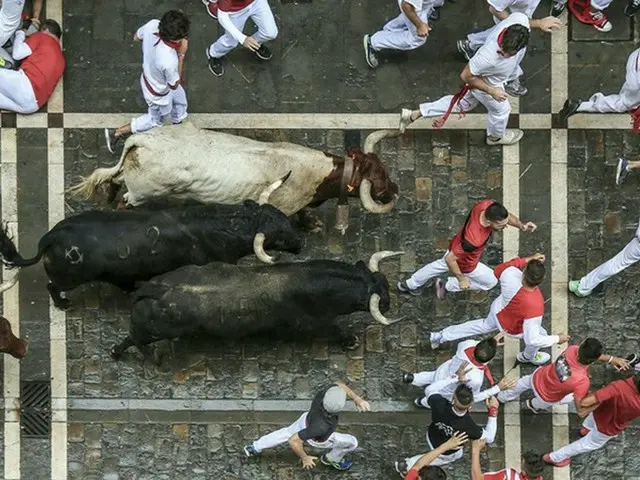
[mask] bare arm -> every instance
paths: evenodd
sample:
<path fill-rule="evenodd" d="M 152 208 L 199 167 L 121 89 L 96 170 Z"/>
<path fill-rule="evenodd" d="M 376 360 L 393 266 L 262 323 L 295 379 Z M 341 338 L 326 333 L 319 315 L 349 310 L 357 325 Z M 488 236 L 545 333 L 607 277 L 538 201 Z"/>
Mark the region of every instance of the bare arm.
<path fill-rule="evenodd" d="M 595 407 L 599 406 L 599 403 L 596 398 L 595 394 L 592 394 L 585 397 L 581 400 L 581 406 L 587 408 L 595 406 Z"/>
<path fill-rule="evenodd" d="M 575 406 L 576 410 L 576 413 L 582 418 L 586 417 L 589 413 L 595 409 L 595 407 L 583 407 L 581 401 L 582 403 L 582 399 L 579 399 L 575 398 L 574 401 Z"/>
<path fill-rule="evenodd" d="M 403 1 L 401 5 L 401 9 L 408 19 L 413 23 L 416 28 L 419 28 L 424 22 L 420 18 L 413 5 L 405 1 Z"/>
<path fill-rule="evenodd" d="M 510 9 L 506 8 L 505 10 L 501 11 L 496 10 L 493 6 L 489 6 L 489 10 L 491 14 L 500 20 L 503 20 L 507 18 L 511 13 Z"/>
<path fill-rule="evenodd" d="M 360 412 L 365 412 L 370 410 L 370 406 L 368 402 L 354 392 L 344 383 L 340 381 L 336 381 L 335 384 L 344 390 L 348 398 L 352 400 Z"/>
<path fill-rule="evenodd" d="M 483 480 L 484 475 L 482 471 L 480 459 L 480 453 L 484 445 L 484 441 L 474 441 L 472 444 L 472 449 L 471 462 L 472 460 L 471 469 L 471 480 Z"/>
<path fill-rule="evenodd" d="M 32 20 L 36 19 L 38 24 L 40 24 L 40 18 L 43 5 L 43 0 L 34 0 L 33 7 L 33 11 Z"/>
<path fill-rule="evenodd" d="M 475 89 L 480 90 L 490 95 L 493 93 L 494 87 L 489 86 L 482 77 L 473 75 L 468 64 L 467 64 L 462 72 L 460 76 L 463 82 Z"/>
<path fill-rule="evenodd" d="M 455 432 L 453 436 L 446 442 L 441 445 L 437 448 L 423 455 L 411 469 L 419 471 L 430 464 L 446 451 L 457 449 L 467 442 L 467 435 L 463 432 Z"/>
<path fill-rule="evenodd" d="M 317 457 L 308 456 L 303 447 L 303 442 L 300 438 L 296 432 L 288 441 L 289 445 L 291 449 L 300 459 L 304 468 L 306 469 L 314 467 L 314 462 Z"/>
<path fill-rule="evenodd" d="M 452 275 L 456 277 L 459 280 L 464 276 L 461 271 L 457 262 L 457 257 L 452 253 L 450 252 L 446 255 L 445 260 L 450 271 Z"/>

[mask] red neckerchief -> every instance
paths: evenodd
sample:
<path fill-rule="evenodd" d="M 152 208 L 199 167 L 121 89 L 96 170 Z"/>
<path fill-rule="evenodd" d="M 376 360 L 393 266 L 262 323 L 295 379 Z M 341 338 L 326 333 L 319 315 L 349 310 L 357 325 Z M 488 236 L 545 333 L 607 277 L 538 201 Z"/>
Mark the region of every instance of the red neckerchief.
<path fill-rule="evenodd" d="M 182 42 L 180 41 L 168 41 L 161 38 L 158 32 L 154 33 L 154 34 L 157 38 L 158 36 L 158 40 L 154 45 L 154 46 L 158 45 L 161 40 L 164 43 L 168 46 L 177 51 L 181 46 Z"/>
<path fill-rule="evenodd" d="M 483 371 L 487 379 L 493 386 L 495 383 L 490 370 L 486 364 L 481 363 L 476 360 L 474 355 L 475 347 L 470 347 L 466 349 L 465 348 L 464 352 L 467 357 L 472 364 Z"/>
<path fill-rule="evenodd" d="M 442 128 L 450 115 L 454 107 L 457 105 L 459 106 L 461 101 L 466 94 L 473 88 L 465 84 L 453 97 L 444 115 L 439 119 L 433 122 L 433 128 Z M 460 110 L 459 114 L 459 118 L 463 118 L 466 112 Z"/>
<path fill-rule="evenodd" d="M 502 48 L 502 42 L 505 34 L 508 28 L 508 27 L 501 31 L 497 39 L 497 43 L 500 48 Z"/>

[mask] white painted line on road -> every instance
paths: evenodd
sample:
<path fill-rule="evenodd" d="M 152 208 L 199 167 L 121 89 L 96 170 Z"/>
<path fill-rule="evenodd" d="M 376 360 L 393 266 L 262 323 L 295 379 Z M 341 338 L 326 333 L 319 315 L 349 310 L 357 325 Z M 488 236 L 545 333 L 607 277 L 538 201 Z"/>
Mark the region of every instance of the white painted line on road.
<path fill-rule="evenodd" d="M 551 34 L 551 112 L 558 113 L 561 109 L 565 101 L 568 97 L 568 21 L 567 14 L 565 11 L 560 18 L 566 25 Z"/>
<path fill-rule="evenodd" d="M 4 417 L 4 479 L 9 480 L 17 480 L 21 478 L 20 393 L 20 367 L 19 360 L 9 355 L 3 355 L 4 362 L 3 395 L 5 400 Z M 1 128 L 0 133 L 0 160 L 2 207 L 1 217 L 4 222 L 8 222 L 9 234 L 13 238 L 17 248 L 18 246 L 17 179 L 17 129 Z M 3 293 L 3 315 L 10 321 L 13 332 L 18 338 L 20 334 L 19 297 L 19 283 Z M 3 267 L 3 278 L 6 282 L 16 271 L 10 271 Z"/>
<path fill-rule="evenodd" d="M 502 176 L 503 198 L 503 203 L 510 212 L 519 217 L 519 202 L 520 196 L 519 181 L 513 181 L 520 177 L 520 144 L 503 146 L 503 172 Z M 521 453 L 521 433 L 520 402 L 509 402 L 504 405 L 504 425 L 505 437 L 504 446 L 505 466 L 519 470 Z M 508 228 L 503 231 L 503 262 L 519 256 L 519 228 Z M 504 372 L 507 373 L 512 367 L 520 350 L 520 340 L 512 338 L 505 337 L 503 365 Z M 518 378 L 520 374 L 520 368 L 516 367 L 509 375 L 510 378 Z"/>

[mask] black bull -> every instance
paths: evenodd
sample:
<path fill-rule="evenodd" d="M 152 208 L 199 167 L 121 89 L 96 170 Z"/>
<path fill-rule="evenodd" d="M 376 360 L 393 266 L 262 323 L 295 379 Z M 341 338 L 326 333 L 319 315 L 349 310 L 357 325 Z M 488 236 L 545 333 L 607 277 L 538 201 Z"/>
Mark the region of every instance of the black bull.
<path fill-rule="evenodd" d="M 390 308 L 389 285 L 385 276 L 378 272 L 378 263 L 382 258 L 403 253 L 384 251 L 372 255 L 368 268 L 361 260 L 354 265 L 339 261 L 323 260 L 265 266 L 240 266 L 217 263 L 200 266 L 188 266 L 159 276 L 142 284 L 134 294 L 129 336 L 111 349 L 112 356 L 116 359 L 131 346 L 141 347 L 157 341 L 204 333 L 225 338 L 235 338 L 277 332 L 288 338 L 304 338 L 320 336 L 344 342 L 347 338 L 334 321 L 337 317 L 359 311 L 369 311 L 378 322 L 388 325 L 396 321 L 387 320 L 383 314 Z"/>
<path fill-rule="evenodd" d="M 252 201 L 246 201 L 241 205 L 201 205 L 158 211 L 118 211 L 114 212 L 90 211 L 62 220 L 40 239 L 36 257 L 25 260 L 17 251 L 7 232 L 0 232 L 0 255 L 8 267 L 24 267 L 35 264 L 42 258 L 49 280 L 48 289 L 56 306 L 66 309 L 70 302 L 61 296 L 61 292 L 71 290 L 85 283 L 96 281 L 108 282 L 126 290 L 133 290 L 135 283 L 189 264 L 201 265 L 214 261 L 233 263 L 254 251 L 262 261 L 271 262 L 272 258 L 265 253 L 264 248 L 299 253 L 301 246 L 301 237 L 293 228 L 288 217 L 271 205 L 259 205 Z"/>

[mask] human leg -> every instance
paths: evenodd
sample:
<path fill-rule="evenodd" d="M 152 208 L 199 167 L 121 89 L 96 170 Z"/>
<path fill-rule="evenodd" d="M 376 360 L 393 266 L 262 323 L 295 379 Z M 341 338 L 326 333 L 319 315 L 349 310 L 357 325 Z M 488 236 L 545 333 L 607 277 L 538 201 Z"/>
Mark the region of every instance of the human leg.
<path fill-rule="evenodd" d="M 226 55 L 230 51 L 238 46 L 238 42 L 232 35 L 225 31 L 225 33 L 215 42 L 208 48 L 207 53 L 210 58 L 220 58 Z M 250 13 L 250 8 L 246 8 L 238 12 L 235 12 L 229 15 L 231 22 L 241 31 L 243 30 L 247 20 L 248 20 Z"/>
<path fill-rule="evenodd" d="M 619 253 L 581 278 L 578 288 L 577 293 L 583 295 L 588 295 L 596 286 L 615 275 L 619 273 L 640 260 L 640 240 L 635 236 Z"/>
<path fill-rule="evenodd" d="M 188 105 L 186 94 L 184 89 L 181 84 L 177 89 L 172 92 L 172 99 L 171 120 L 173 124 L 177 124 L 183 121 L 188 115 L 187 111 Z"/>
<path fill-rule="evenodd" d="M 260 44 L 273 40 L 278 36 L 278 30 L 274 16 L 267 0 L 256 0 L 253 5 L 252 11 L 250 17 L 258 28 L 257 32 L 253 34 L 253 38 Z"/>
<path fill-rule="evenodd" d="M 499 329 L 494 316 L 490 314 L 488 317 L 469 321 L 462 324 L 448 326 L 440 332 L 439 343 L 449 342 L 468 337 L 485 334 Z"/>
<path fill-rule="evenodd" d="M 591 413 L 584 422 L 584 427 L 590 431 L 584 437 L 550 453 L 550 457 L 553 462 L 558 463 L 580 454 L 596 450 L 603 447 L 610 440 L 615 437 L 608 436 L 603 434 L 598 431 L 593 417 L 593 413 Z"/>
<path fill-rule="evenodd" d="M 295 434 L 305 428 L 305 422 L 307 415 L 306 411 L 291 425 L 278 430 L 264 436 L 255 441 L 251 444 L 257 453 L 259 453 L 266 449 L 274 447 L 285 443 Z"/>
<path fill-rule="evenodd" d="M 498 281 L 492 269 L 480 261 L 475 269 L 471 272 L 465 274 L 470 282 L 470 290 L 482 290 L 486 291 L 491 289 L 497 285 Z M 452 276 L 448 278 L 445 289 L 450 292 L 457 292 L 461 291 L 458 279 Z"/>
<path fill-rule="evenodd" d="M 406 285 L 412 290 L 418 289 L 427 283 L 431 279 L 436 277 L 449 271 L 448 267 L 444 258 L 441 258 L 424 266 L 417 271 L 413 273 L 411 277 L 406 280 Z"/>
<path fill-rule="evenodd" d="M 370 37 L 371 46 L 376 52 L 383 49 L 406 50 L 412 50 L 421 46 L 425 43 L 427 38 L 418 36 L 415 25 L 408 19 L 404 13 L 400 13 L 398 16 L 386 24 L 383 29 L 377 32 Z M 426 23 L 428 16 L 426 10 L 420 13 L 420 18 Z"/>
<path fill-rule="evenodd" d="M 35 113 L 39 108 L 31 85 L 25 73 L 21 70 L 16 70 L 0 69 L 0 110 L 7 110 L 23 114 Z"/>
<path fill-rule="evenodd" d="M 324 449 L 331 449 L 327 454 L 323 455 L 330 464 L 339 464 L 347 454 L 355 450 L 358 446 L 358 442 L 355 436 L 348 434 L 334 432 L 326 442 L 316 442 L 311 440 L 307 442 L 313 447 Z"/>

